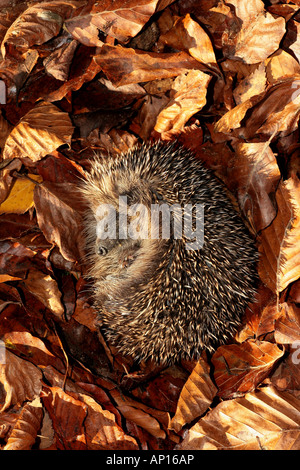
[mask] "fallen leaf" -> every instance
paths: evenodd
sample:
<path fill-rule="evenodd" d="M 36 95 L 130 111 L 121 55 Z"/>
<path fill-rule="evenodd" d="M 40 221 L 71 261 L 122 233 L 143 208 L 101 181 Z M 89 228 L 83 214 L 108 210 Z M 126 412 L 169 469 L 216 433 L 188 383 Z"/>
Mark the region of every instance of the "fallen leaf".
<path fill-rule="evenodd" d="M 217 389 L 210 378 L 207 366 L 203 360 L 199 360 L 193 370 L 182 389 L 178 402 L 175 414 L 170 423 L 169 428 L 179 432 L 183 426 L 191 422 L 196 418 L 200 416 L 208 409 L 211 404 L 213 399 L 217 393 Z"/>
<path fill-rule="evenodd" d="M 40 402 L 40 398 L 37 398 L 31 402 L 26 403 L 23 408 L 10 434 L 6 444 L 3 448 L 3 450 L 30 450 L 35 442 L 37 434 L 40 429 L 41 422 L 43 414 L 42 406 Z"/>
<path fill-rule="evenodd" d="M 246 394 L 243 398 L 223 401 L 190 429 L 187 433 L 182 443 L 176 446 L 175 450 L 248 450 L 259 450 L 263 449 L 274 450 L 299 450 L 300 446 L 300 402 L 298 398 L 286 392 L 281 393 L 272 387 L 266 387 L 258 391 Z"/>
<path fill-rule="evenodd" d="M 29 362 L 22 359 L 16 356 L 6 349 L 5 356 L 5 363 L 0 363 L 0 380 L 5 392 L 5 400 L 0 411 L 1 413 L 12 405 L 21 405 L 26 400 L 32 400 L 39 396 L 42 388 L 42 373 L 38 368 Z"/>
<path fill-rule="evenodd" d="M 259 262 L 259 274 L 264 283 L 276 294 L 282 291 L 291 283 L 299 278 L 300 255 L 298 239 L 299 239 L 299 210 L 300 206 L 299 195 L 299 181 L 296 176 L 291 176 L 287 181 L 281 181 L 276 192 L 276 199 L 278 210 L 277 214 L 271 225 L 261 232 L 259 250 L 261 254 Z"/>
<path fill-rule="evenodd" d="M 155 418 L 158 417 L 163 420 L 166 425 L 167 423 L 167 413 L 152 409 L 136 401 L 122 395 L 115 389 L 110 392 L 113 398 L 117 402 L 117 407 L 121 414 L 127 419 L 129 419 L 141 427 L 145 429 L 152 435 L 158 438 L 164 439 L 166 435 L 165 431 L 162 430 L 158 420 Z"/>
<path fill-rule="evenodd" d="M 275 339 L 277 343 L 282 344 L 288 344 L 295 345 L 295 347 L 300 346 L 300 313 L 299 309 L 293 304 L 282 303 L 280 306 L 280 310 L 281 314 L 275 323 Z"/>
<path fill-rule="evenodd" d="M 255 142 L 251 143 L 239 142 L 234 145 L 235 153 L 235 163 L 230 172 L 230 176 L 232 180 L 238 182 L 238 186 L 236 192 L 239 205 L 247 219 L 256 233 L 258 233 L 272 222 L 276 215 L 276 207 L 274 203 L 275 192 L 279 183 L 280 177 L 280 171 L 275 156 L 270 147 L 268 142 Z"/>
<path fill-rule="evenodd" d="M 131 37 L 136 36 L 155 11 L 158 0 L 103 0 L 105 1 L 95 3 L 84 8 L 78 15 L 66 20 L 65 25 L 68 31 L 72 34 L 74 38 L 89 46 L 99 46 L 101 43 L 98 36 L 99 31 L 103 34 L 114 37 L 121 42 L 127 42 Z"/>
<path fill-rule="evenodd" d="M 43 179 L 38 175 L 34 175 L 28 174 L 28 178 L 17 178 L 10 192 L 8 197 L 0 206 L 0 214 L 9 213 L 19 214 L 23 214 L 34 206 L 33 196 L 34 190 L 36 184 L 34 181 L 41 183 Z"/>
<path fill-rule="evenodd" d="M 29 271 L 24 283 L 27 289 L 42 302 L 43 305 L 51 310 L 58 318 L 62 318 L 64 312 L 64 308 L 61 302 L 61 293 L 58 288 L 56 281 L 48 274 L 43 274 L 45 273 L 33 268 L 29 270 Z"/>
<path fill-rule="evenodd" d="M 278 80 L 284 79 L 288 77 L 292 77 L 295 75 L 300 75 L 300 66 L 298 62 L 292 57 L 292 55 L 281 49 L 279 49 L 276 53 L 275 52 L 267 62 L 266 71 L 269 83 L 274 84 Z"/>
<path fill-rule="evenodd" d="M 179 75 L 174 81 L 170 95 L 171 98 L 169 102 L 158 115 L 154 129 L 153 130 L 161 134 L 163 138 L 165 132 L 183 130 L 185 124 L 189 119 L 193 115 L 204 107 L 206 103 L 206 98 L 207 88 L 211 78 L 209 75 L 197 70 L 192 70 L 184 74 Z"/>
<path fill-rule="evenodd" d="M 93 398 L 83 394 L 78 394 L 78 398 L 87 405 L 87 416 L 84 423 L 87 446 L 88 450 L 138 450 L 138 445 L 134 438 L 125 434 L 121 428 L 116 423 L 115 415 L 109 411 L 102 408 L 100 404 L 96 402 Z"/>
<path fill-rule="evenodd" d="M 46 238 L 51 243 L 55 243 L 59 248 L 64 258 L 70 261 L 78 261 L 82 259 L 84 246 L 83 223 L 80 200 L 78 198 L 78 189 L 76 185 L 72 183 L 52 183 L 46 181 L 35 188 L 34 195 L 34 201 L 37 214 L 38 223 Z M 78 228 L 74 237 L 74 227 Z"/>
<path fill-rule="evenodd" d="M 211 41 L 209 37 L 202 27 L 195 21 L 191 17 L 189 13 L 183 18 L 178 18 L 171 29 L 160 37 L 160 42 L 166 44 L 174 49 L 182 50 L 188 52 L 192 57 L 206 65 L 218 74 L 220 73 Z"/>
<path fill-rule="evenodd" d="M 253 391 L 257 386 L 261 382 L 268 376 L 276 361 L 282 357 L 284 353 L 277 345 L 264 341 L 256 342 L 248 341 L 239 345 L 232 344 L 227 346 L 221 346 L 217 349 L 212 358 L 212 362 L 214 366 L 214 377 L 218 390 L 218 395 L 224 398 L 231 398 L 240 394 Z"/>
<path fill-rule="evenodd" d="M 65 44 L 64 44 L 58 49 L 57 49 L 44 60 L 45 70 L 55 78 L 62 81 L 68 81 L 69 72 L 70 68 L 75 51 L 78 46 L 78 42 L 74 40 L 70 42 Z"/>
<path fill-rule="evenodd" d="M 26 51 L 31 46 L 45 43 L 58 34 L 66 17 L 76 8 L 84 3 L 81 1 L 72 0 L 56 1 L 55 0 L 36 4 L 29 7 L 16 19 L 8 29 L 2 42 L 1 49 L 3 57 L 5 57 L 7 49 L 12 46 Z"/>
<path fill-rule="evenodd" d="M 234 7 L 235 14 L 238 21 L 233 26 L 232 30 L 228 33 L 229 39 L 227 42 L 228 46 L 224 51 L 228 57 L 236 59 L 241 59 L 248 64 L 254 64 L 264 60 L 278 49 L 281 40 L 285 33 L 285 20 L 281 17 L 275 18 L 269 13 L 264 10 L 264 3 L 260 0 L 230 0 L 230 4 Z M 241 27 L 236 32 L 237 24 Z M 226 43 L 225 35 L 223 33 L 224 42 Z"/>
<path fill-rule="evenodd" d="M 21 119 L 18 125 L 12 130 L 7 139 L 4 147 L 3 154 L 4 158 L 28 157 L 34 161 L 39 160 L 47 154 L 55 150 L 62 145 L 70 142 L 73 131 L 73 127 L 70 119 L 67 113 L 61 112 L 57 107 L 50 103 L 44 102 L 39 103 Z"/>
<path fill-rule="evenodd" d="M 266 87 L 267 83 L 266 76 L 266 67 L 262 62 L 255 70 L 239 82 L 238 86 L 233 90 L 233 96 L 237 105 L 241 103 L 246 101 L 254 96 L 258 95 L 264 91 Z"/>
<path fill-rule="evenodd" d="M 194 59 L 185 52 L 165 53 L 146 52 L 123 47 L 119 45 L 115 46 L 104 45 L 101 49 L 100 53 L 93 58 L 99 64 L 109 80 L 117 86 L 172 77 L 191 69 L 200 69 L 201 65 L 198 61 Z"/>

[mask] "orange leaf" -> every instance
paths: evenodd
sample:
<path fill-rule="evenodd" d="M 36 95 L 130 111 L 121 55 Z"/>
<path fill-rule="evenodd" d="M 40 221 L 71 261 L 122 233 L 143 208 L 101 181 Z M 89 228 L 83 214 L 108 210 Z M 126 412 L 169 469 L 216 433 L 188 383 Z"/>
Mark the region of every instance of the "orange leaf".
<path fill-rule="evenodd" d="M 228 398 L 242 393 L 249 392 L 255 389 L 257 385 L 267 377 L 275 362 L 283 355 L 283 351 L 279 349 L 276 345 L 265 341 L 257 342 L 248 341 L 239 345 L 233 344 L 219 347 L 211 359 L 214 366 L 214 377 L 219 390 L 218 394 L 224 398 Z"/>

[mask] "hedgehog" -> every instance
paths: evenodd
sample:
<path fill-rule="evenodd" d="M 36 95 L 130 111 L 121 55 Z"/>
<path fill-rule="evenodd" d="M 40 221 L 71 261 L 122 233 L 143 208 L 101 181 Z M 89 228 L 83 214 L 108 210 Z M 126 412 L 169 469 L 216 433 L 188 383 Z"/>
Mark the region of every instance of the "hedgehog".
<path fill-rule="evenodd" d="M 247 305 L 254 299 L 257 279 L 257 253 L 255 243 L 224 186 L 191 152 L 175 143 L 156 142 L 139 145 L 116 157 L 96 156 L 80 190 L 87 203 L 85 222 L 87 259 L 89 267 L 88 276 L 92 279 L 94 304 L 99 316 L 100 328 L 109 343 L 115 346 L 120 353 L 131 357 L 138 362 L 150 359 L 159 364 L 171 364 L 186 359 L 197 359 L 204 349 L 212 354 L 217 347 L 229 341 L 239 329 Z"/>

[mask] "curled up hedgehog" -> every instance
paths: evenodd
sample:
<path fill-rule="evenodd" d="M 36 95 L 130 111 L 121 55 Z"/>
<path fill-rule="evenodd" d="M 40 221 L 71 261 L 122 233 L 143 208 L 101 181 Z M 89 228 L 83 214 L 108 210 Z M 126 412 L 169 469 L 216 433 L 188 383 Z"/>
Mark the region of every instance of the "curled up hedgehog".
<path fill-rule="evenodd" d="M 257 254 L 254 243 L 221 184 L 189 151 L 175 145 L 159 143 L 145 144 L 117 157 L 98 157 L 93 161 L 91 173 L 87 174 L 82 190 L 89 207 L 86 218 L 87 250 L 96 308 L 99 312 L 100 324 L 109 342 L 117 347 L 121 353 L 132 356 L 137 361 L 151 359 L 162 364 L 177 362 L 181 359 L 197 358 L 203 349 L 213 352 L 218 345 L 225 343 L 237 330 L 248 302 L 252 301 L 255 291 Z"/>

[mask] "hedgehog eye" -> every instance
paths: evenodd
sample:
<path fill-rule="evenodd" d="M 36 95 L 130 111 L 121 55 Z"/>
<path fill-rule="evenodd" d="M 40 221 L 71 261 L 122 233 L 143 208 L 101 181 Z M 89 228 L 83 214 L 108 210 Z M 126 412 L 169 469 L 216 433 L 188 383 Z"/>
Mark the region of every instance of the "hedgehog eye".
<path fill-rule="evenodd" d="M 105 247 L 100 245 L 97 249 L 97 254 L 101 256 L 105 256 L 108 252 L 108 249 Z"/>

